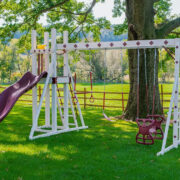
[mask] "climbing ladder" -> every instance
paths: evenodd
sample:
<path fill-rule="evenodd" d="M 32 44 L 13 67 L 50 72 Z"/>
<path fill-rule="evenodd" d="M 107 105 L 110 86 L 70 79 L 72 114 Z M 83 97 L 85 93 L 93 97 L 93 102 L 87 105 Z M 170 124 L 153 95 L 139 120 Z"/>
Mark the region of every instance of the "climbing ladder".
<path fill-rule="evenodd" d="M 73 118 L 74 123 L 73 121 L 73 123 L 69 123 L 70 126 L 75 125 L 76 128 L 78 128 L 77 116 L 76 115 L 75 110 L 75 106 L 73 102 L 73 98 L 72 97 L 69 90 L 68 89 L 68 94 L 69 100 L 68 105 L 68 109 L 71 110 L 72 114 L 68 114 L 69 119 L 70 118 Z M 63 97 L 59 96 L 60 94 L 60 92 L 58 92 L 58 96 L 57 103 L 60 117 L 62 121 L 63 126 L 65 125 L 64 120 L 64 106 L 62 100 Z"/>

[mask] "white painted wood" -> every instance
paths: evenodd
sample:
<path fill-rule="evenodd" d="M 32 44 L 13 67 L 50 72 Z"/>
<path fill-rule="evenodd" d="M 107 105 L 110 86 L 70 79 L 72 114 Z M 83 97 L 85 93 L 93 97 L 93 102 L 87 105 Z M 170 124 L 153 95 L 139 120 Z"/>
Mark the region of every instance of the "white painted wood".
<path fill-rule="evenodd" d="M 56 84 L 52 84 L 52 128 L 53 132 L 56 132 L 57 130 L 57 91 Z M 51 31 L 51 58 L 53 70 L 52 77 L 57 77 L 56 66 L 56 31 L 57 30 L 53 29 Z"/>
<path fill-rule="evenodd" d="M 40 111 L 42 107 L 43 100 L 45 96 L 49 81 L 50 77 L 50 73 L 48 73 L 48 76 L 47 76 L 45 85 L 43 89 L 43 93 L 42 93 L 38 108 L 37 109 L 36 115 L 34 121 L 33 122 L 33 126 L 32 126 L 29 138 L 31 139 L 33 137 L 34 133 L 37 128 L 38 121 L 40 113 Z M 52 66 L 51 67 L 52 69 Z"/>
<path fill-rule="evenodd" d="M 157 156 L 164 155 L 164 153 L 169 151 L 174 148 L 174 145 L 171 145 L 169 146 L 162 151 L 158 152 L 157 155 Z"/>
<path fill-rule="evenodd" d="M 48 85 L 45 97 L 45 125 L 48 126 L 50 125 L 50 86 Z M 46 45 L 45 50 L 49 50 L 49 34 L 50 33 L 46 32 L 44 34 L 44 44 Z M 44 53 L 45 61 L 45 71 L 47 71 L 48 73 L 49 63 L 49 53 Z"/>
<path fill-rule="evenodd" d="M 175 147 L 177 147 L 177 138 L 175 137 L 174 136 L 177 136 L 177 122 L 178 114 L 177 110 L 175 110 L 176 112 L 174 114 L 174 120 L 176 123 L 174 121 L 173 123 L 173 145 L 172 145 L 167 148 L 166 149 L 166 145 L 168 134 L 170 123 L 172 111 L 173 105 L 174 102 L 174 107 L 176 103 L 177 105 L 178 97 L 177 99 L 178 94 L 179 82 L 179 71 L 180 53 L 180 39 L 176 40 L 176 42 L 175 47 L 179 47 L 177 48 L 175 48 L 175 60 L 176 58 L 175 65 L 174 79 L 174 84 L 171 98 L 170 105 L 168 113 L 168 118 L 167 116 L 165 131 L 163 140 L 162 145 L 161 151 L 156 154 L 158 155 L 162 155 L 166 152 Z M 179 108 L 175 108 L 177 109 Z"/>
<path fill-rule="evenodd" d="M 57 79 L 57 83 L 60 84 L 66 84 L 64 83 L 68 84 L 69 82 L 69 77 L 58 77 Z"/>
<path fill-rule="evenodd" d="M 69 124 L 69 119 L 68 115 L 69 111 L 68 106 L 68 83 L 65 83 L 64 86 L 64 120 L 65 124 L 64 125 L 67 130 L 69 127 L 68 122 Z M 68 53 L 66 53 L 68 52 L 64 53 L 64 73 L 63 71 L 64 76 L 68 77 L 68 68 L 67 70 L 68 62 Z M 63 43 L 66 44 L 68 43 L 68 33 L 66 30 L 63 35 Z"/>
<path fill-rule="evenodd" d="M 177 77 L 175 80 L 175 82 L 173 87 L 172 96 L 171 94 L 171 98 L 168 114 L 168 118 L 167 116 L 165 131 L 163 140 L 162 144 L 161 153 L 160 154 L 164 153 L 164 152 L 166 145 L 168 134 L 169 128 L 171 117 L 173 105 L 174 101 L 175 91 L 177 84 Z M 158 152 L 157 154 L 159 154 Z M 175 76 L 176 77 L 176 74 Z"/>
<path fill-rule="evenodd" d="M 33 140 L 39 138 L 48 137 L 54 135 L 63 133 L 68 132 L 79 130 L 83 129 L 87 129 L 89 127 L 85 126 L 84 127 L 72 128 L 61 130 L 59 130 L 55 132 L 51 132 L 44 134 L 39 135 L 31 137 L 30 136 L 30 140 Z"/>
<path fill-rule="evenodd" d="M 33 126 L 34 124 L 36 114 L 37 106 L 37 86 L 35 86 L 32 90 L 32 118 L 33 116 L 32 121 Z M 37 57 L 36 53 L 32 53 L 32 72 L 35 75 L 37 75 Z M 31 39 L 32 48 L 32 52 L 36 49 L 37 44 L 36 35 L 36 31 L 34 30 L 32 30 Z M 37 127 L 37 123 L 35 126 Z"/>
<path fill-rule="evenodd" d="M 37 107 L 37 88 L 36 91 L 33 88 L 33 124 L 30 135 L 30 139 L 34 139 L 62 133 L 86 128 L 79 103 L 77 99 L 77 106 L 82 126 L 78 127 L 77 119 L 76 118 L 72 101 L 69 91 L 68 84 L 69 86 L 69 78 L 71 78 L 73 92 L 77 98 L 76 93 L 74 88 L 74 84 L 69 65 L 68 60 L 68 51 L 74 50 L 97 49 L 117 49 L 115 48 L 124 49 L 151 48 L 172 47 L 177 47 L 176 49 L 175 58 L 177 63 L 175 63 L 175 79 L 169 110 L 166 125 L 164 137 L 161 150 L 157 155 L 163 154 L 173 148 L 177 147 L 180 143 L 180 121 L 178 117 L 179 112 L 179 108 L 174 108 L 174 122 L 177 120 L 177 123 L 174 123 L 173 131 L 173 144 L 166 148 L 166 144 L 173 106 L 178 106 L 179 71 L 180 53 L 180 39 L 170 39 L 152 40 L 130 41 L 105 42 L 97 43 L 99 42 L 85 43 L 68 43 L 68 32 L 64 32 L 63 37 L 64 39 L 63 44 L 56 44 L 56 30 L 52 28 L 51 35 L 52 33 L 51 42 L 51 51 L 47 45 L 45 50 L 41 50 L 40 49 L 40 53 L 45 54 L 46 68 L 48 71 L 48 57 L 51 52 L 51 62 L 49 70 L 46 80 L 42 96 L 38 108 Z M 56 66 L 56 56 L 57 50 L 65 50 L 64 57 L 64 77 L 57 78 L 57 82 L 64 84 L 64 116 L 62 113 L 62 108 L 57 100 L 57 89 L 55 84 L 52 85 L 52 125 L 50 125 L 50 110 L 48 113 L 48 109 L 50 105 L 50 99 L 48 102 L 48 95 L 47 95 L 49 83 L 52 83 L 52 77 L 57 77 Z M 32 68 L 32 72 L 37 75 L 37 68 L 36 55 L 39 51 L 36 47 L 36 32 L 32 31 Z M 45 121 L 46 122 L 44 126 L 38 126 L 38 120 L 44 95 L 47 99 L 46 108 L 47 111 Z M 61 110 L 60 114 L 64 126 L 57 126 L 57 104 L 59 110 Z M 68 106 L 68 101 L 70 101 L 72 111 L 72 115 L 69 115 Z M 34 137 L 34 131 L 43 132 L 45 133 Z M 49 42 L 48 38 L 48 34 L 45 34 L 44 40 L 45 44 Z M 72 116 L 75 123 L 69 123 L 68 117 Z M 75 125 L 75 128 L 69 128 L 69 125 Z M 52 130 L 42 129 L 45 128 L 51 128 L 52 126 Z"/>
<path fill-rule="evenodd" d="M 74 96 L 76 97 L 76 101 L 79 114 L 82 126 L 85 126 L 84 120 L 82 114 L 79 102 L 77 96 L 75 89 L 74 82 L 74 80 L 73 80 L 69 65 L 68 66 L 67 65 L 68 69 L 69 76 L 71 80 L 72 88 L 73 88 Z"/>
<path fill-rule="evenodd" d="M 51 50 L 49 49 L 42 49 L 44 50 L 35 48 L 33 51 L 32 48 L 30 52 L 32 53 L 39 54 L 51 54 Z"/>
<path fill-rule="evenodd" d="M 178 141 L 180 141 L 180 94 L 178 97 L 178 122 L 177 120 L 178 124 Z M 179 79 L 179 85 L 180 83 L 180 77 Z"/>
<path fill-rule="evenodd" d="M 178 77 L 177 77 L 178 79 L 175 92 L 174 105 L 174 114 L 173 129 L 173 141 L 174 147 L 176 147 L 177 149 L 178 145 L 178 138 L 179 140 L 178 135 L 178 100 L 179 94 L 178 96 L 179 90 L 178 91 L 179 87 L 179 51 L 177 49 L 175 52 L 175 73 Z M 179 45 L 178 39 L 175 39 L 176 43 L 176 46 L 180 46 Z"/>
<path fill-rule="evenodd" d="M 72 117 L 73 117 L 75 127 L 78 128 L 78 124 L 76 115 L 74 110 L 74 106 L 72 100 L 73 97 L 71 97 L 70 92 L 69 90 L 68 92 L 69 100 L 71 108 L 72 113 Z M 72 125 L 70 122 L 69 125 Z M 70 115 L 69 116 L 70 118 Z"/>
<path fill-rule="evenodd" d="M 62 44 L 57 44 L 57 49 L 60 50 L 64 49 L 67 50 L 83 50 L 92 49 L 90 50 L 97 49 L 122 49 L 129 49 L 146 48 L 162 48 L 163 46 L 170 47 L 175 47 L 175 40 L 173 39 L 160 39 L 158 40 L 147 40 L 129 41 L 121 41 L 99 42 L 81 43 L 69 43 L 65 42 Z"/>

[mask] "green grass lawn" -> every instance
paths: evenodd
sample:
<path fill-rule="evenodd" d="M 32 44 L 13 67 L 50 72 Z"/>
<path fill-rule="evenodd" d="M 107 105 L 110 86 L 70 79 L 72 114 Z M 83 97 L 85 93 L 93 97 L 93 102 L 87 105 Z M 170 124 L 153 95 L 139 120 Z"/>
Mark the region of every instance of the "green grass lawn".
<path fill-rule="evenodd" d="M 83 110 L 84 119 L 89 128 L 78 132 L 71 132 L 31 141 L 28 138 L 31 126 L 32 111 L 30 106 L 24 106 L 17 104 L 8 116 L 0 125 L 0 179 L 11 180 L 21 179 L 26 180 L 36 179 L 41 180 L 49 179 L 55 180 L 59 179 L 66 180 L 81 180 L 90 179 L 94 180 L 111 179 L 163 179 L 179 179 L 180 175 L 180 156 L 179 158 L 180 149 L 172 150 L 163 156 L 157 157 L 156 154 L 161 148 L 161 141 L 157 140 L 153 146 L 146 146 L 135 143 L 135 136 L 137 132 L 137 127 L 136 123 L 119 120 L 111 123 L 103 118 L 101 109 L 91 109 Z M 113 116 L 119 114 L 119 112 L 114 110 L 112 111 L 106 111 L 109 116 Z M 172 126 L 170 130 L 172 133 Z"/>
<path fill-rule="evenodd" d="M 135 122 L 130 122 L 119 120 L 112 122 L 103 119 L 102 110 L 97 108 L 88 108 L 83 111 L 85 122 L 89 127 L 88 129 L 74 132 L 71 132 L 31 141 L 28 138 L 32 122 L 32 107 L 18 102 L 10 113 L 0 125 L 0 180 L 29 180 L 34 179 L 43 180 L 48 179 L 57 180 L 80 180 L 93 179 L 91 180 L 128 179 L 144 179 L 148 180 L 155 179 L 179 179 L 180 175 L 180 156 L 179 158 L 180 149 L 174 149 L 167 153 L 163 156 L 157 157 L 156 154 L 161 148 L 161 140 L 156 140 L 154 145 L 150 146 L 146 146 L 135 143 L 135 137 L 138 130 Z M 121 85 L 116 84 L 114 85 L 107 85 L 106 88 L 109 91 L 121 91 Z M 108 116 L 115 116 L 121 114 L 120 110 L 111 109 L 107 109 L 106 112 Z M 172 85 L 164 85 L 164 91 L 172 91 Z M 172 127 L 170 127 L 170 135 L 168 140 L 168 144 L 171 144 L 172 134 Z M 94 90 L 103 90 L 103 85 L 94 86 Z M 124 85 L 125 92 L 129 90 L 129 85 Z M 79 85 L 78 89 L 84 88 L 84 85 Z M 41 114 L 41 120 L 43 120 L 43 116 Z M 88 84 L 86 88 L 90 88 Z"/>

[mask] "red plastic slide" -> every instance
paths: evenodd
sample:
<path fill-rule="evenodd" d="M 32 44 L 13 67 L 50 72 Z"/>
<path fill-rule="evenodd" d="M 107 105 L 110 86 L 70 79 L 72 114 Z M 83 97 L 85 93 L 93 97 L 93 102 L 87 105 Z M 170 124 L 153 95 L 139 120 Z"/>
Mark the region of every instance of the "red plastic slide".
<path fill-rule="evenodd" d="M 0 122 L 6 117 L 13 107 L 16 102 L 19 98 L 21 96 L 29 90 L 33 88 L 41 79 L 47 76 L 47 72 L 44 72 L 42 73 L 38 76 L 33 75 L 31 72 L 26 72 L 21 79 L 14 84 L 4 90 L 0 95 Z"/>

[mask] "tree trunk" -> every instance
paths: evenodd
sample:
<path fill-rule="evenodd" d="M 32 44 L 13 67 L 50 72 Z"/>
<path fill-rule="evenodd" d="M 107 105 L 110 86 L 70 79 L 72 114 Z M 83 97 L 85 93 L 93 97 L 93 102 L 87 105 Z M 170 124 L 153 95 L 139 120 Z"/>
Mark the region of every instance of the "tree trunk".
<path fill-rule="evenodd" d="M 136 40 L 151 39 L 155 39 L 156 37 L 154 23 L 154 11 L 153 7 L 154 1 L 152 0 L 126 0 L 126 15 L 128 22 L 128 40 Z M 146 59 L 148 87 L 148 92 L 149 112 L 147 112 L 146 89 L 145 76 L 144 49 L 140 49 L 139 73 L 139 117 L 143 117 L 145 118 L 147 114 L 152 114 L 153 104 L 153 93 L 154 71 L 154 59 L 155 49 L 146 49 Z M 129 97 L 127 105 L 124 116 L 126 119 L 130 119 L 135 120 L 137 115 L 137 49 L 133 50 L 129 49 L 128 52 L 129 63 L 130 89 Z M 156 82 L 155 91 L 155 114 L 161 114 L 161 108 L 159 92 L 158 83 L 158 50 L 157 53 L 155 73 L 155 84 Z"/>

